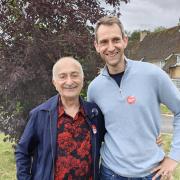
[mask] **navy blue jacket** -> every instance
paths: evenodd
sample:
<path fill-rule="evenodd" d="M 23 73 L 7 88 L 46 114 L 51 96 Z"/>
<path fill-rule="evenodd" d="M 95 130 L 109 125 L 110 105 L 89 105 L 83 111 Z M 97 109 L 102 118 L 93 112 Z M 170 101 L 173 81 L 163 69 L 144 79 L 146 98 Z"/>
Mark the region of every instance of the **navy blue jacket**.
<path fill-rule="evenodd" d="M 30 112 L 29 119 L 23 134 L 17 146 L 15 153 L 16 158 L 17 176 L 18 180 L 54 180 L 55 164 L 56 146 L 57 124 L 58 115 L 57 108 L 59 95 L 56 95 L 34 109 Z M 105 131 L 104 124 L 104 120 L 102 114 L 100 110 L 96 104 L 84 101 L 81 99 L 81 103 L 84 109 L 86 117 L 86 122 L 88 123 L 91 134 L 92 153 L 93 167 L 93 180 L 99 180 L 99 167 L 100 147 L 103 140 Z M 92 124 L 96 126 L 97 130 L 92 129 Z"/>

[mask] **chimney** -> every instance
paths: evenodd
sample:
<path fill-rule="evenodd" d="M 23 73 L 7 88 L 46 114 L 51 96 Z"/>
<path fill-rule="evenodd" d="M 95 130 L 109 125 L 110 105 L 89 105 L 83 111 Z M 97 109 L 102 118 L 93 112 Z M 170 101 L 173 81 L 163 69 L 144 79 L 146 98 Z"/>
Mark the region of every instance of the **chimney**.
<path fill-rule="evenodd" d="M 141 31 L 140 34 L 140 42 L 143 41 L 143 40 L 146 36 L 148 33 L 147 31 Z"/>

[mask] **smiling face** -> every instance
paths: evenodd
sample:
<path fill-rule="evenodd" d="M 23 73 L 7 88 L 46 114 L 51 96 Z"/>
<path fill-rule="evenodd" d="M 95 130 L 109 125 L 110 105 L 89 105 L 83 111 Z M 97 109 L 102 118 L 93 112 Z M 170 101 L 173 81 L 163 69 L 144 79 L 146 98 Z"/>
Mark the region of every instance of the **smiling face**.
<path fill-rule="evenodd" d="M 122 36 L 122 33 L 118 25 L 114 23 L 115 24 L 109 25 L 100 25 L 97 31 L 96 36 L 97 38 L 95 42 L 95 47 L 97 52 L 100 53 L 101 58 L 105 61 L 107 65 L 109 70 L 112 71 L 113 74 L 113 69 L 117 69 L 119 67 L 124 66 L 124 49 L 126 48 L 128 40 L 126 36 Z"/>
<path fill-rule="evenodd" d="M 61 96 L 61 98 L 68 99 L 80 98 L 79 97 L 79 96 L 83 86 L 83 73 L 82 68 L 78 61 L 74 60 L 73 58 L 67 57 L 68 58 L 63 58 L 56 63 L 53 68 L 53 83 L 56 89 L 59 93 Z"/>

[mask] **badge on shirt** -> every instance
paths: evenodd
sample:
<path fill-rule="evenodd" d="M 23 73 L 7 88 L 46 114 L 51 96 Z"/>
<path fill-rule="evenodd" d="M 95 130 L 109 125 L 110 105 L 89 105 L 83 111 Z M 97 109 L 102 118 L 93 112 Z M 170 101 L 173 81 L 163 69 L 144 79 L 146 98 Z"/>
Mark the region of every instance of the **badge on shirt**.
<path fill-rule="evenodd" d="M 97 129 L 95 125 L 92 125 L 92 129 L 94 135 L 95 134 L 97 133 Z"/>
<path fill-rule="evenodd" d="M 135 96 L 128 96 L 127 99 L 128 104 L 133 104 L 137 101 L 136 100 Z"/>

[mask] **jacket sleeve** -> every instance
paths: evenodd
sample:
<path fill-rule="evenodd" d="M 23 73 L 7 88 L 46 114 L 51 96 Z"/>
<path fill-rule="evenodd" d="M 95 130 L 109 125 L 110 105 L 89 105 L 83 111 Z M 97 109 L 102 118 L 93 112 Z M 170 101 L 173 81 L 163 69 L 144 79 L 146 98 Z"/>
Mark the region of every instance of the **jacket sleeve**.
<path fill-rule="evenodd" d="M 103 142 L 104 141 L 104 137 L 106 132 L 105 125 L 104 117 L 102 112 L 98 106 L 96 104 L 99 113 L 98 114 L 98 121 L 97 126 L 98 124 L 98 130 L 100 133 L 99 134 L 100 138 L 100 142 Z"/>
<path fill-rule="evenodd" d="M 99 113 L 98 114 L 98 130 L 100 133 L 99 132 L 100 136 L 100 141 L 102 142 L 104 141 L 104 137 L 106 132 L 105 125 L 104 116 L 101 110 L 98 106 L 94 100 L 95 98 L 96 100 L 95 95 L 93 92 L 97 91 L 94 89 L 93 88 L 93 84 L 91 84 L 88 86 L 87 95 L 87 101 L 95 103 Z"/>
<path fill-rule="evenodd" d="M 22 135 L 19 142 L 16 147 L 15 154 L 16 160 L 17 178 L 17 180 L 30 180 L 32 179 L 31 172 L 33 157 L 33 153 L 37 145 L 36 130 L 36 119 L 34 114 L 30 114 L 28 121 L 28 122 Z"/>
<path fill-rule="evenodd" d="M 176 160 L 176 161 L 180 161 L 180 93 L 172 81 L 165 72 L 162 72 L 160 81 L 159 92 L 160 102 L 164 104 L 172 111 L 174 115 L 173 124 L 173 138 L 171 147 L 169 155 L 170 158 Z"/>

